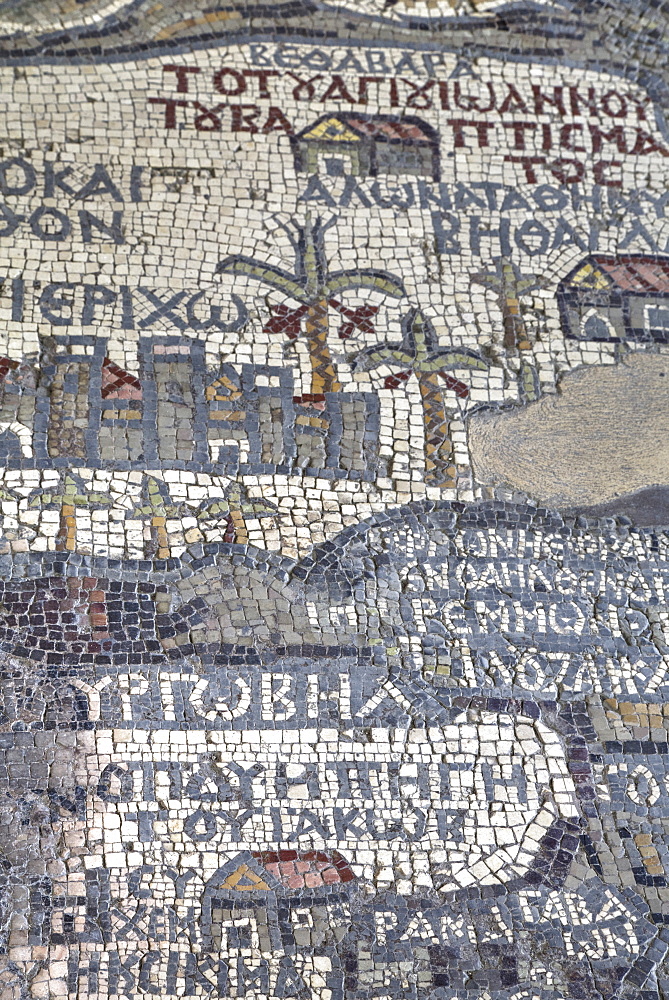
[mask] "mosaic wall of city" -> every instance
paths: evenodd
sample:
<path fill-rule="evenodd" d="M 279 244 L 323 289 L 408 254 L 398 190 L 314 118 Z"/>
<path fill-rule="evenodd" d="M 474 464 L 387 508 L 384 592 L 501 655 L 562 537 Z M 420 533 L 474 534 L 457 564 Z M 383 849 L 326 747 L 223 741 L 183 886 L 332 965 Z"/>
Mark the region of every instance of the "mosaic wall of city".
<path fill-rule="evenodd" d="M 164 0 L 6 0 L 0 13 L 0 1000 L 207 1000 L 666 1000 L 669 994 L 669 189 L 669 12 L 661 2 L 605 0 L 231 0 L 218 5 Z"/>

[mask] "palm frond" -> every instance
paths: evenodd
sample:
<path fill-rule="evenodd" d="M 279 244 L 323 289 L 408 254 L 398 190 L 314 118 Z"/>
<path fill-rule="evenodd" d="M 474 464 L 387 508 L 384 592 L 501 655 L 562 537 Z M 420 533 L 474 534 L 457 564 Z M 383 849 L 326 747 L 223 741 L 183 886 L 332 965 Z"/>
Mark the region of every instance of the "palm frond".
<path fill-rule="evenodd" d="M 246 517 L 253 518 L 257 518 L 267 516 L 276 516 L 279 512 L 278 508 L 272 503 L 261 498 L 250 499 L 246 502 L 241 503 L 239 507 L 240 512 Z"/>
<path fill-rule="evenodd" d="M 192 514 L 192 508 L 182 502 L 175 502 L 171 497 L 166 483 L 152 476 L 145 476 L 143 488 L 138 503 L 126 513 L 127 518 L 137 517 L 142 518 L 155 517 L 178 518 Z"/>
<path fill-rule="evenodd" d="M 272 217 L 277 224 L 279 228 L 283 231 L 291 245 L 292 248 L 297 256 L 298 250 L 298 239 L 300 232 L 299 226 L 296 230 L 298 235 L 294 235 L 291 230 L 290 225 L 282 221 L 278 216 L 275 215 Z M 296 228 L 294 221 L 293 223 L 293 228 Z"/>
<path fill-rule="evenodd" d="M 305 289 L 293 276 L 279 268 L 255 260 L 241 255 L 235 255 L 220 261 L 216 268 L 216 273 L 223 273 L 234 274 L 251 278 L 270 286 L 301 302 L 306 302 Z"/>
<path fill-rule="evenodd" d="M 127 515 L 128 518 L 144 518 L 149 516 L 153 516 L 157 514 L 156 508 L 146 505 L 139 505 L 132 508 Z"/>
<path fill-rule="evenodd" d="M 533 275 L 522 275 L 513 264 L 506 264 L 502 262 L 498 271 L 494 272 L 481 272 L 472 274 L 470 278 L 471 282 L 489 287 L 496 291 L 501 292 L 508 288 L 521 295 L 532 289 L 544 287 L 548 284 L 547 280 Z"/>
<path fill-rule="evenodd" d="M 70 473 L 66 473 L 62 481 L 64 494 L 73 496 L 76 495 L 79 490 L 83 490 L 83 482 L 77 475 L 76 477 Z"/>
<path fill-rule="evenodd" d="M 229 516 L 231 508 L 227 500 L 223 498 L 218 497 L 205 500 L 196 514 L 198 520 L 210 520 Z"/>
<path fill-rule="evenodd" d="M 516 290 L 519 295 L 527 292 L 533 289 L 542 287 L 541 281 L 530 278 L 520 279 L 516 282 Z"/>
<path fill-rule="evenodd" d="M 178 518 L 186 516 L 192 513 L 192 509 L 184 504 L 180 504 L 159 502 L 135 506 L 127 515 L 130 518 L 135 517 L 142 518 L 155 517 Z"/>
<path fill-rule="evenodd" d="M 92 505 L 109 506 L 113 505 L 114 501 L 113 497 L 108 494 L 91 492 L 84 494 L 78 494 L 73 498 L 74 504 L 85 506 Z"/>
<path fill-rule="evenodd" d="M 262 497 L 249 497 L 245 488 L 240 483 L 232 481 L 225 490 L 223 497 L 214 497 L 206 499 L 198 506 L 197 519 L 203 521 L 228 517 L 234 513 L 241 514 L 243 519 L 267 516 L 275 516 L 280 513 L 276 505 Z"/>
<path fill-rule="evenodd" d="M 363 351 L 356 358 L 354 364 L 354 370 L 368 370 L 383 364 L 398 365 L 405 368 L 412 367 L 414 359 L 414 355 L 399 348 L 388 347 L 370 348 Z"/>
<path fill-rule="evenodd" d="M 500 290 L 503 286 L 503 280 L 499 274 L 489 273 L 476 273 L 471 276 L 470 280 L 474 283 L 486 286 L 495 290 Z"/>
<path fill-rule="evenodd" d="M 249 497 L 247 491 L 241 483 L 234 481 L 225 489 L 225 497 L 231 511 L 241 513 L 243 517 L 257 517 L 278 514 L 278 509 L 275 505 L 261 497 Z"/>
<path fill-rule="evenodd" d="M 465 348 L 434 352 L 415 366 L 416 370 L 427 372 L 434 372 L 449 368 L 466 368 L 486 371 L 490 365 L 487 361 L 475 352 Z"/>
<path fill-rule="evenodd" d="M 56 495 L 50 493 L 39 491 L 39 492 L 29 497 L 28 504 L 28 508 L 46 507 L 51 506 L 54 502 L 58 502 Z"/>
<path fill-rule="evenodd" d="M 330 274 L 324 288 L 324 294 L 328 297 L 346 290 L 365 289 L 375 290 L 396 298 L 401 298 L 407 294 L 401 281 L 391 274 L 380 270 L 368 269 L 357 270 L 353 269 Z"/>
<path fill-rule="evenodd" d="M 79 507 L 99 507 L 112 506 L 116 500 L 109 494 L 99 493 L 87 490 L 83 481 L 80 477 L 68 472 L 62 475 L 59 492 L 37 490 L 28 499 L 29 508 L 44 507 L 59 507 L 66 503 Z"/>

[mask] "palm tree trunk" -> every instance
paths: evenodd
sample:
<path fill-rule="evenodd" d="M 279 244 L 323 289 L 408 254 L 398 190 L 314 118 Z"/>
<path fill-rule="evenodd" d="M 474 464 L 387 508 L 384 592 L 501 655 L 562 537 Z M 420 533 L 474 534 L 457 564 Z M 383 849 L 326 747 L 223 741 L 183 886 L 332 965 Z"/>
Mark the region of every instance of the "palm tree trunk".
<path fill-rule="evenodd" d="M 306 337 L 311 367 L 311 385 L 309 394 L 311 399 L 303 401 L 317 402 L 322 401 L 325 393 L 341 391 L 341 385 L 338 380 L 328 344 L 328 306 L 326 298 L 310 302 L 305 321 Z"/>
<path fill-rule="evenodd" d="M 57 535 L 56 546 L 56 551 L 74 551 L 76 547 L 76 509 L 73 504 L 63 503 L 60 509 L 60 521 L 59 530 Z"/>
<path fill-rule="evenodd" d="M 248 544 L 248 533 L 243 515 L 239 510 L 231 510 L 229 517 L 230 518 L 230 522 L 234 530 L 234 541 L 238 544 Z"/>
<path fill-rule="evenodd" d="M 642 858 L 642 862 L 647 873 L 652 876 L 664 876 L 666 872 L 658 853 L 651 840 L 649 835 L 645 834 L 637 834 L 634 838 L 635 844 Z"/>
<path fill-rule="evenodd" d="M 503 261 L 501 282 L 503 326 L 504 330 L 503 346 L 507 349 L 525 349 L 529 347 L 525 325 L 522 315 L 518 293 L 515 273 L 513 267 L 509 261 Z"/>
<path fill-rule="evenodd" d="M 166 559 L 170 557 L 170 553 L 169 542 L 166 527 L 166 516 L 154 516 L 151 520 L 151 524 L 155 534 L 157 546 L 157 558 L 162 559 Z"/>
<path fill-rule="evenodd" d="M 443 399 L 438 373 L 420 373 L 418 379 L 422 399 L 425 434 L 425 456 L 426 464 L 425 481 L 428 486 L 443 488 L 456 488 L 456 470 L 453 458 L 453 445 L 450 436 L 449 420 L 444 410 Z"/>
<path fill-rule="evenodd" d="M 502 308 L 504 333 L 503 346 L 508 349 L 526 349 L 529 345 L 524 321 L 520 309 L 519 298 L 509 290 L 505 295 Z"/>
<path fill-rule="evenodd" d="M 532 346 L 528 338 L 525 323 L 521 313 L 519 300 L 515 292 L 507 289 L 503 303 L 504 347 L 517 349 L 520 354 L 520 366 L 518 378 L 521 397 L 526 403 L 540 398 L 541 392 L 538 375 L 532 351 Z"/>
<path fill-rule="evenodd" d="M 541 394 L 538 376 L 532 352 L 532 346 L 528 338 L 526 327 L 520 307 L 519 298 L 512 284 L 507 284 L 502 304 L 504 335 L 503 343 L 505 348 L 517 349 L 520 353 L 519 385 L 522 399 L 527 402 L 538 399 Z"/>
<path fill-rule="evenodd" d="M 234 543 L 236 539 L 236 530 L 232 515 L 231 513 L 228 513 L 225 520 L 225 529 L 223 537 L 223 541 L 227 543 Z"/>

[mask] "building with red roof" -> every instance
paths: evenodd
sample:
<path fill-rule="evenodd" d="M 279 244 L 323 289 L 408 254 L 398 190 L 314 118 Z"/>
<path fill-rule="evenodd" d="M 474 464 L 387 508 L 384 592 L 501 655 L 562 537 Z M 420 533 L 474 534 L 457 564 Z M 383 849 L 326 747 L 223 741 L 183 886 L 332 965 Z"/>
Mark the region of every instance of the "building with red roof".
<path fill-rule="evenodd" d="M 439 181 L 440 150 L 438 132 L 420 118 L 362 114 L 353 112 L 341 112 L 322 116 L 291 139 L 296 172 L 318 173 L 321 157 L 325 158 L 328 173 L 336 174 L 348 173 L 357 176 L 376 176 L 384 174 L 424 176 Z"/>
<path fill-rule="evenodd" d="M 557 297 L 563 331 L 567 337 L 576 339 L 613 342 L 630 340 L 665 343 L 669 341 L 669 257 L 638 255 L 611 256 L 594 254 L 584 259 L 564 277 L 558 286 Z"/>
<path fill-rule="evenodd" d="M 357 881 L 347 861 L 335 850 L 284 850 L 274 851 L 247 851 L 237 854 L 211 876 L 206 884 L 201 902 L 201 923 L 204 949 L 208 951 L 219 952 L 225 937 L 247 921 L 252 923 L 260 939 L 261 951 L 275 951 L 285 947 L 307 951 L 321 947 L 326 943 L 336 944 L 346 933 L 350 923 L 349 896 Z"/>

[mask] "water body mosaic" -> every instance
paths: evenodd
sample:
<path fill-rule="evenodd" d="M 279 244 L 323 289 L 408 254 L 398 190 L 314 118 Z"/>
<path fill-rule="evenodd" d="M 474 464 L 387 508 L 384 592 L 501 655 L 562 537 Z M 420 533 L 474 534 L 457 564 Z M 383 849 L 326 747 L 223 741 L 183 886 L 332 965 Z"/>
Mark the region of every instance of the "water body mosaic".
<path fill-rule="evenodd" d="M 669 13 L 661 2 L 432 0 L 235 0 L 211 5 L 171 0 L 6 0 L 0 17 L 0 1000 L 138 1000 L 145 997 L 295 1000 L 665 1000 L 669 987 L 669 135 L 666 122 Z"/>

